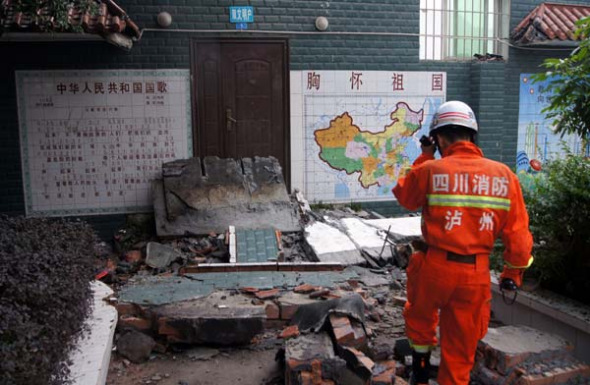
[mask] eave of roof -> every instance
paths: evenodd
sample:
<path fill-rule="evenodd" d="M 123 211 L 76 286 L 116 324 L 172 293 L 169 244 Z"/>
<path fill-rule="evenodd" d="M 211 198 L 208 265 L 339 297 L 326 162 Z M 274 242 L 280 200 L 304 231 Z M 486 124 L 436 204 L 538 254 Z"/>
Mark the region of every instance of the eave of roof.
<path fill-rule="evenodd" d="M 565 46 L 572 47 L 578 45 L 579 38 L 574 35 L 576 28 L 575 23 L 579 20 L 590 15 L 590 6 L 552 3 L 542 3 L 535 8 L 515 27 L 510 36 L 513 43 L 519 45 Z"/>
<path fill-rule="evenodd" d="M 5 41 L 67 41 L 96 40 L 103 39 L 125 49 L 131 49 L 132 41 L 140 37 L 139 27 L 133 22 L 123 9 L 112 0 L 96 0 L 97 8 L 95 12 L 88 10 L 83 10 L 79 7 L 73 7 L 68 10 L 67 17 L 67 29 L 74 29 L 79 31 L 70 31 L 57 27 L 49 9 L 45 7 L 38 8 L 35 12 L 25 13 L 19 10 L 14 0 L 3 0 L 0 7 L 0 40 Z"/>

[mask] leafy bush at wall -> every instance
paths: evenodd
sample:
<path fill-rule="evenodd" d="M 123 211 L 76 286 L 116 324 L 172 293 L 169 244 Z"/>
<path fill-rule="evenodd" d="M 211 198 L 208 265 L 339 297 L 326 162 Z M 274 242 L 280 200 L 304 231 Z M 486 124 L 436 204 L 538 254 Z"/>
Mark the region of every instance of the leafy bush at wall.
<path fill-rule="evenodd" d="M 89 283 L 93 277 L 93 253 L 95 238 L 93 230 L 86 224 L 80 222 L 54 221 L 42 219 L 9 218 L 0 216 L 0 384 L 60 384 L 67 383 L 68 370 L 66 362 L 73 338 L 82 330 L 85 318 L 90 308 L 90 292 Z"/>
<path fill-rule="evenodd" d="M 569 155 L 564 159 L 554 160 L 547 163 L 541 173 L 521 178 L 525 199 L 530 218 L 531 230 L 535 240 L 533 254 L 535 261 L 529 272 L 540 278 L 543 286 L 557 292 L 590 304 L 590 232 L 590 160 L 577 156 Z"/>

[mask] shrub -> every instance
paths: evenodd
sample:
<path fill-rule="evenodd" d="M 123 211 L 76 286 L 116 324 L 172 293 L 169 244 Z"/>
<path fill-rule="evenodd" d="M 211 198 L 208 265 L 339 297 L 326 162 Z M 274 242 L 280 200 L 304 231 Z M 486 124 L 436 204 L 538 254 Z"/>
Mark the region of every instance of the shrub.
<path fill-rule="evenodd" d="M 66 361 L 76 335 L 81 331 L 90 307 L 90 281 L 93 277 L 93 249 L 95 242 L 95 235 L 89 226 L 81 222 L 53 221 L 42 219 L 8 218 L 0 217 L 0 384 L 67 384 L 68 368 Z"/>
<path fill-rule="evenodd" d="M 530 218 L 531 230 L 536 243 L 533 252 L 535 260 L 530 272 L 538 277 L 544 287 L 590 304 L 590 245 L 590 226 L 588 222 L 590 215 L 590 160 L 569 154 L 564 159 L 552 160 L 545 165 L 543 172 L 533 176 L 525 176 L 521 180 L 526 203 Z"/>

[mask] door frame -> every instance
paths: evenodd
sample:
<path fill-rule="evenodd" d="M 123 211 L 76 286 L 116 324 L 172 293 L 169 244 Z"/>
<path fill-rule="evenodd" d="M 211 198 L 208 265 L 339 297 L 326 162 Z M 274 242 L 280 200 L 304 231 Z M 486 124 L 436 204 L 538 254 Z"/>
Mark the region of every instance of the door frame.
<path fill-rule="evenodd" d="M 198 44 L 203 43 L 234 43 L 243 44 L 252 43 L 259 44 L 266 43 L 281 44 L 283 55 L 283 108 L 284 114 L 283 118 L 284 136 L 283 148 L 285 156 L 285 164 L 283 168 L 283 173 L 284 179 L 288 192 L 291 192 L 291 177 L 290 124 L 291 120 L 290 109 L 290 59 L 289 39 L 285 37 L 262 38 L 246 37 L 221 37 L 217 38 L 205 37 L 196 37 L 189 40 L 189 46 L 190 50 L 189 59 L 191 93 L 192 133 L 193 157 L 201 157 L 202 152 L 200 146 L 201 140 L 201 131 L 199 121 L 200 100 L 198 96 L 197 78 L 198 72 L 196 66 L 198 53 L 197 48 Z M 221 89 L 221 97 L 223 100 L 223 89 Z"/>

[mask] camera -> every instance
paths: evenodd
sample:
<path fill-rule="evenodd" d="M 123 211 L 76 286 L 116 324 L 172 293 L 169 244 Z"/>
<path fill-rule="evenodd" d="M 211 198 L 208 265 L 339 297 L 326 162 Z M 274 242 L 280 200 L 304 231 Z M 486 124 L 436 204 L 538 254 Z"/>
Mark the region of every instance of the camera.
<path fill-rule="evenodd" d="M 425 146 L 429 146 L 433 145 L 433 141 L 428 137 L 425 135 L 423 135 L 419 140 L 421 144 L 421 145 Z"/>

